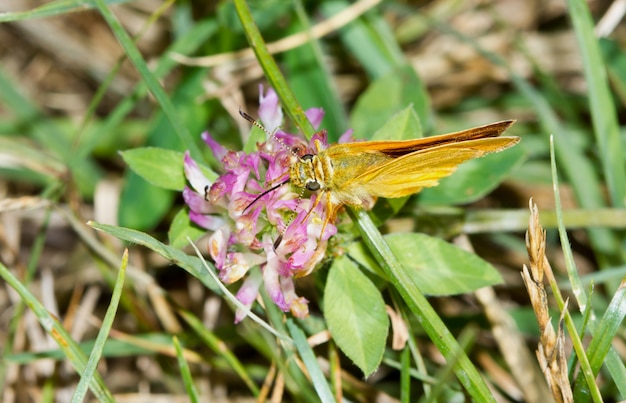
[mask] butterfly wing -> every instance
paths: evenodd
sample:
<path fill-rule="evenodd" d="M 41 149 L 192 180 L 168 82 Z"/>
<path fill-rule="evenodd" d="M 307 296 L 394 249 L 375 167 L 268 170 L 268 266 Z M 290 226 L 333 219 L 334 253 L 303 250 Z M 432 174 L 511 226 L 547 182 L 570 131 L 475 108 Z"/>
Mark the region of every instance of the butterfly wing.
<path fill-rule="evenodd" d="M 425 137 L 416 139 L 399 141 L 371 141 L 357 142 L 335 145 L 328 149 L 332 158 L 336 158 L 342 155 L 354 155 L 354 153 L 382 153 L 387 156 L 394 158 L 414 152 L 452 143 L 460 143 L 477 139 L 498 137 L 516 121 L 514 120 L 506 120 L 456 132 L 441 135 Z"/>
<path fill-rule="evenodd" d="M 481 157 L 487 154 L 503 150 L 519 143 L 519 137 L 489 137 L 457 142 L 448 142 L 441 145 L 412 152 L 390 160 L 378 166 L 373 166 L 361 174 L 346 183 L 346 188 L 361 188 L 366 192 L 375 196 L 390 198 L 402 197 L 419 192 L 422 188 L 435 186 L 441 178 L 448 176 L 454 172 L 460 164 L 468 160 Z"/>

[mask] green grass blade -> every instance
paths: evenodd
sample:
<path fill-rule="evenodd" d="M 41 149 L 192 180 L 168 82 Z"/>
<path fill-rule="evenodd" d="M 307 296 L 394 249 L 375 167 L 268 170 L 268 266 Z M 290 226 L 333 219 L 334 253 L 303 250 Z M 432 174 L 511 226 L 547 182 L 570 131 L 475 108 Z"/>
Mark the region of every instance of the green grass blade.
<path fill-rule="evenodd" d="M 95 185 L 102 175 L 102 170 L 95 164 L 91 158 L 77 154 L 74 148 L 61 128 L 54 122 L 44 116 L 35 104 L 18 89 L 16 82 L 8 77 L 0 69 L 0 98 L 7 109 L 14 113 L 24 126 L 22 130 L 27 129 L 43 148 L 51 151 L 61 161 L 66 165 L 71 172 L 82 194 L 88 196 L 92 195 Z"/>
<path fill-rule="evenodd" d="M 453 36 L 463 42 L 470 44 L 484 57 L 496 65 L 505 69 L 508 73 L 513 84 L 535 109 L 543 132 L 548 140 L 548 135 L 554 135 L 557 144 L 570 144 L 568 131 L 564 129 L 557 114 L 546 98 L 521 76 L 515 73 L 507 61 L 499 55 L 488 51 L 478 43 L 475 39 L 465 36 L 445 25 L 430 21 L 436 28 Z M 595 169 L 584 152 L 573 147 L 559 147 L 555 151 L 560 165 L 569 181 L 580 205 L 584 208 L 595 209 L 604 207 L 605 203 L 602 196 L 602 186 L 596 174 Z M 614 233 L 602 228 L 589 228 L 588 230 L 593 248 L 601 268 L 617 264 L 620 260 L 615 253 L 621 249 Z"/>
<path fill-rule="evenodd" d="M 619 131 L 615 106 L 609 88 L 606 69 L 594 31 L 593 21 L 588 6 L 584 0 L 568 0 L 567 5 L 582 57 L 584 71 L 587 84 L 592 120 L 601 162 L 611 201 L 613 206 L 622 207 L 626 205 L 626 181 L 625 158 Z"/>
<path fill-rule="evenodd" d="M 340 98 L 335 80 L 328 67 L 318 40 L 311 37 L 310 42 L 302 46 L 286 52 L 283 59 L 290 88 L 297 94 L 301 104 L 306 108 L 311 107 L 323 107 L 325 112 L 321 127 L 328 130 L 329 138 L 335 140 L 348 128 L 348 120 L 345 108 Z M 298 20 L 294 25 L 293 29 L 297 29 L 302 32 L 311 32 L 311 25 L 301 0 L 297 0 L 294 4 Z"/>
<path fill-rule="evenodd" d="M 59 346 L 78 374 L 82 374 L 84 372 L 87 362 L 86 356 L 57 318 L 50 314 L 48 311 L 36 298 L 1 262 L 0 265 L 0 277 L 4 279 L 8 285 L 16 291 L 20 297 L 29 307 L 33 312 L 44 329 L 55 341 Z M 90 389 L 99 401 L 110 402 L 114 401 L 112 394 L 107 388 L 102 378 L 99 374 L 95 373 L 90 383 Z"/>
<path fill-rule="evenodd" d="M 575 400 L 579 401 L 590 394 L 595 403 L 602 401 L 601 395 L 595 382 L 595 378 L 592 371 L 587 354 L 582 343 L 581 338 L 577 331 L 571 315 L 566 311 L 567 307 L 565 301 L 555 283 L 556 282 L 550 281 L 553 293 L 558 305 L 559 310 L 564 313 L 564 321 L 568 331 L 581 368 L 581 373 L 589 388 L 587 393 L 583 394 L 574 395 Z M 553 187 L 556 200 L 560 200 L 558 175 L 556 165 L 555 146 L 553 138 L 551 138 L 550 147 L 550 152 Z M 578 285 L 574 285 L 578 290 L 584 294 L 584 289 L 579 285 L 580 281 L 572 258 L 571 251 L 568 254 L 569 244 L 567 236 L 563 231 L 564 240 L 562 246 L 566 251 L 565 253 L 566 259 L 570 259 L 568 270 L 568 274 L 572 275 Z M 561 205 L 557 203 L 556 208 L 561 210 Z M 564 228 L 562 221 L 558 227 Z"/>
<path fill-rule="evenodd" d="M 164 52 L 164 54 L 159 60 L 153 73 L 157 79 L 163 78 L 168 73 L 176 66 L 176 62 L 169 56 L 172 52 L 186 54 L 193 52 L 217 32 L 217 25 L 215 21 L 209 20 L 194 25 L 186 34 L 182 36 Z M 106 118 L 103 125 L 99 127 L 94 135 L 88 140 L 90 144 L 82 144 L 80 148 L 84 151 L 92 149 L 97 141 L 108 133 L 114 132 L 122 122 L 125 117 L 132 111 L 138 101 L 144 98 L 147 93 L 148 89 L 144 82 L 140 82 L 129 95 L 124 98 Z"/>
<path fill-rule="evenodd" d="M 327 403 L 336 402 L 329 385 L 318 363 L 315 355 L 308 343 L 304 332 L 296 325 L 292 319 L 287 319 L 287 327 L 294 341 L 295 346 L 299 353 L 309 373 L 311 380 L 321 402 Z"/>
<path fill-rule="evenodd" d="M 173 342 L 176 352 L 177 360 L 187 395 L 192 403 L 196 403 L 200 402 L 200 398 L 198 394 L 197 388 L 195 387 L 189 366 L 184 356 L 182 347 L 181 346 L 178 337 L 174 336 L 173 338 Z"/>
<path fill-rule="evenodd" d="M 223 341 L 218 338 L 214 333 L 207 329 L 201 321 L 189 312 L 180 310 L 179 312 L 183 318 L 192 328 L 207 346 L 216 354 L 222 357 L 242 380 L 254 396 L 258 396 L 259 392 L 258 388 L 247 372 L 242 363 Z"/>
<path fill-rule="evenodd" d="M 56 0 L 30 10 L 19 12 L 14 12 L 0 13 L 0 22 L 5 22 L 34 19 L 48 17 L 74 12 L 84 11 L 85 10 L 94 8 L 93 1 L 91 0 Z M 106 0 L 106 4 L 111 5 L 127 3 L 132 0 Z"/>
<path fill-rule="evenodd" d="M 175 133 L 194 158 L 201 159 L 201 152 L 177 113 L 171 101 L 163 89 L 155 76 L 150 70 L 138 49 L 129 35 L 118 20 L 107 6 L 104 0 L 94 0 L 94 3 L 114 33 L 130 61 L 134 64 L 148 88 L 160 105 L 171 124 Z"/>
<path fill-rule="evenodd" d="M 468 393 L 475 401 L 490 402 L 495 400 L 477 369 L 462 350 L 450 332 L 411 278 L 403 270 L 397 260 L 366 212 L 348 209 L 349 214 L 358 227 L 367 245 L 390 281 L 398 291 L 407 305 L 438 349 L 447 360 L 457 360 L 454 370 L 460 383 L 464 386 Z"/>
<path fill-rule="evenodd" d="M 93 379 L 99 361 L 102 355 L 107 338 L 112 327 L 123 290 L 126 271 L 128 263 L 128 249 L 125 249 L 120 267 L 113 291 L 112 297 L 94 345 L 76 390 L 70 402 L 75 403 L 83 402 L 89 386 Z"/>
<path fill-rule="evenodd" d="M 308 139 L 312 137 L 315 131 L 306 117 L 303 109 L 298 102 L 272 56 L 268 50 L 258 28 L 254 22 L 249 8 L 245 0 L 234 0 L 235 6 L 247 38 L 265 74 L 271 85 L 278 95 L 282 104 L 288 116 L 294 121 L 297 126 Z"/>
<path fill-rule="evenodd" d="M 608 354 L 612 347 L 611 345 L 612 341 L 616 336 L 622 322 L 626 314 L 626 279 L 624 279 L 616 292 L 602 318 L 595 328 L 593 339 L 587 348 L 587 353 L 593 374 L 597 375 L 600 369 L 605 362 Z M 575 385 L 574 394 L 586 395 L 588 389 L 582 378 L 578 378 Z"/>
<path fill-rule="evenodd" d="M 401 377 L 400 381 L 401 401 L 403 403 L 410 403 L 411 399 L 410 386 L 410 370 L 411 368 L 410 363 L 411 353 L 409 348 L 407 346 L 402 350 L 400 363 L 401 365 Z"/>

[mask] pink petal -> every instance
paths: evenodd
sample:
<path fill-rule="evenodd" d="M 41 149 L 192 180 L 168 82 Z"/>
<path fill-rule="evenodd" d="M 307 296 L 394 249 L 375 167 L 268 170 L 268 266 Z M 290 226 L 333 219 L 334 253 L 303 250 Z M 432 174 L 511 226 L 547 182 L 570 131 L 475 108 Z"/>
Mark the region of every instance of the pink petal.
<path fill-rule="evenodd" d="M 211 181 L 206 178 L 195 161 L 191 157 L 188 151 L 186 151 L 184 157 L 184 170 L 185 176 L 191 185 L 194 190 L 198 193 L 203 195 L 208 188 L 212 185 Z"/>
<path fill-rule="evenodd" d="M 311 108 L 307 110 L 306 109 L 305 114 L 307 118 L 315 129 L 316 130 L 318 129 L 324 117 L 325 113 L 323 109 L 324 108 Z"/>
<path fill-rule="evenodd" d="M 356 140 L 353 135 L 354 130 L 350 128 L 339 137 L 338 143 L 342 144 L 344 143 L 355 142 Z"/>
<path fill-rule="evenodd" d="M 265 95 L 263 93 L 263 87 L 261 84 L 259 88 L 260 93 L 259 98 L 259 118 L 267 130 L 272 133 L 282 124 L 283 118 L 283 114 L 278 101 L 278 97 L 275 91 L 269 87 Z"/>
<path fill-rule="evenodd" d="M 213 259 L 217 268 L 221 270 L 224 266 L 230 235 L 230 229 L 228 224 L 224 224 L 219 228 L 210 236 L 208 244 L 208 250 L 210 255 Z"/>
<path fill-rule="evenodd" d="M 214 156 L 218 161 L 222 161 L 225 155 L 227 154 L 228 150 L 212 138 L 208 131 L 204 131 L 201 136 L 202 140 L 209 146 Z"/>
<path fill-rule="evenodd" d="M 277 255 L 271 250 L 266 249 L 267 259 L 267 263 L 263 270 L 263 282 L 268 294 L 272 300 L 279 308 L 285 312 L 289 311 L 289 306 L 286 302 L 281 290 L 278 271 L 281 264 Z"/>
<path fill-rule="evenodd" d="M 214 205 L 209 201 L 205 200 L 204 196 L 199 194 L 193 190 L 185 186 L 182 193 L 183 199 L 190 209 L 192 211 L 199 214 L 208 214 L 215 213 L 216 209 Z"/>
<path fill-rule="evenodd" d="M 220 272 L 220 279 L 226 284 L 230 284 L 235 282 L 242 278 L 248 271 L 252 267 L 265 262 L 265 257 L 257 254 L 251 253 L 232 252 L 227 254 L 226 260 L 224 265 Z"/>
<path fill-rule="evenodd" d="M 190 211 L 189 213 L 189 217 L 192 222 L 201 227 L 211 231 L 215 231 L 225 224 L 225 220 L 218 216 L 212 215 L 208 215 L 200 214 Z"/>
<path fill-rule="evenodd" d="M 259 270 L 253 270 L 245 280 L 236 295 L 236 298 L 249 309 L 257 298 L 258 293 L 262 280 L 261 274 Z M 238 323 L 244 319 L 247 315 L 248 312 L 237 308 L 235 316 L 235 323 Z"/>

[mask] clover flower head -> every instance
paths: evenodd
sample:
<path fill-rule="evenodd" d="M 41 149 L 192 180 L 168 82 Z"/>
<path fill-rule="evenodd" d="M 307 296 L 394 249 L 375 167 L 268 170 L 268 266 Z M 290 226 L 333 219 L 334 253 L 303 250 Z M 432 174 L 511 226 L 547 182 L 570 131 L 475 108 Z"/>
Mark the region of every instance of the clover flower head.
<path fill-rule="evenodd" d="M 328 239 L 338 231 L 331 221 L 321 233 L 326 215 L 322 203 L 315 204 L 315 194 L 311 200 L 301 198 L 289 185 L 289 168 L 295 157 L 285 146 L 313 153 L 313 140 L 317 138 L 324 147 L 328 145 L 325 132 L 320 132 L 309 142 L 300 136 L 280 131 L 283 116 L 276 93 L 270 88 L 264 93 L 261 86 L 259 116 L 268 131 L 274 134 L 251 153 L 228 150 L 215 141 L 207 131 L 201 137 L 222 165 L 222 174 L 213 181 L 206 178 L 196 162 L 186 152 L 184 159 L 185 174 L 190 186 L 183 189 L 183 198 L 189 209 L 190 220 L 211 233 L 208 243 L 208 251 L 223 282 L 229 284 L 244 280 L 236 296 L 248 309 L 254 303 L 262 284 L 278 308 L 297 317 L 308 317 L 308 301 L 296 294 L 294 279 L 309 274 L 324 257 Z M 323 117 L 323 110 L 318 108 L 305 111 L 314 127 L 318 127 Z M 235 322 L 245 319 L 245 311 L 236 311 Z M 249 269 L 259 266 L 261 274 Z M 274 245 L 280 236 L 281 241 Z"/>

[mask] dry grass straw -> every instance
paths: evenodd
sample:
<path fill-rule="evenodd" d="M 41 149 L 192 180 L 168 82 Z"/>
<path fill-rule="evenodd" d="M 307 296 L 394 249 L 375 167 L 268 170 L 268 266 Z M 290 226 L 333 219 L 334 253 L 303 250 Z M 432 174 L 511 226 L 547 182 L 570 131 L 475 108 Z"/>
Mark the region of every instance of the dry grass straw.
<path fill-rule="evenodd" d="M 573 402 L 573 395 L 568 376 L 568 371 L 564 347 L 565 338 L 561 324 L 563 319 L 563 314 L 567 308 L 567 302 L 560 317 L 558 330 L 555 330 L 550 320 L 547 294 L 543 283 L 544 273 L 552 271 L 545 253 L 546 239 L 545 230 L 540 226 L 537 206 L 530 199 L 530 214 L 528 230 L 526 234 L 526 242 L 530 263 L 530 269 L 524 264 L 522 275 L 523 280 L 526 286 L 538 323 L 541 335 L 536 355 L 554 398 L 558 402 Z"/>

